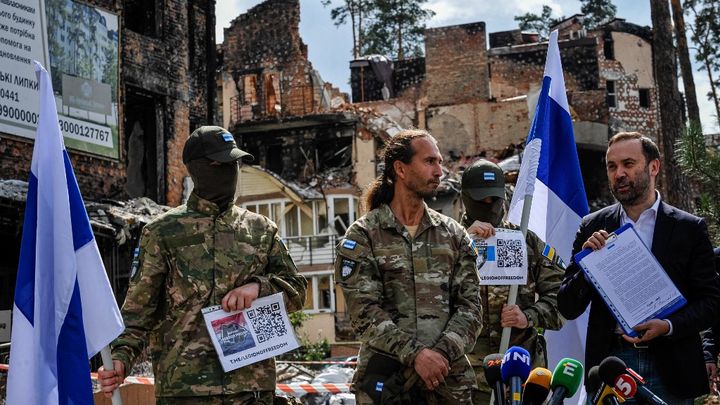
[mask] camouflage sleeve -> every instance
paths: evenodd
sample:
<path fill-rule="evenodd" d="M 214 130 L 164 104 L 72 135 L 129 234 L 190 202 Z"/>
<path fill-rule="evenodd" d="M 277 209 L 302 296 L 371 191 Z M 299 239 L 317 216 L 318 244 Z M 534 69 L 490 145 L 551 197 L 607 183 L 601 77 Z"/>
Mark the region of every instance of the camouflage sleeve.
<path fill-rule="evenodd" d="M 143 231 L 141 236 L 138 255 L 138 266 L 131 278 L 127 294 L 122 309 L 125 330 L 112 344 L 112 357 L 123 362 L 126 373 L 129 373 L 138 355 L 142 352 L 146 345 L 149 332 L 155 327 L 158 322 L 160 302 L 164 294 L 164 283 L 168 269 L 158 235 L 146 227 Z"/>
<path fill-rule="evenodd" d="M 523 310 L 529 322 L 529 327 L 540 327 L 552 330 L 559 330 L 566 320 L 560 315 L 557 304 L 557 295 L 564 276 L 564 270 L 561 266 L 561 261 L 553 248 L 546 244 L 532 231 L 528 230 L 526 240 L 528 247 L 528 258 L 534 261 L 529 264 L 529 269 L 535 281 L 535 291 L 537 299 L 533 305 Z"/>
<path fill-rule="evenodd" d="M 472 241 L 465 231 L 457 225 L 459 229 L 452 231 L 462 236 L 456 238 L 458 245 L 458 256 L 452 276 L 451 285 L 451 310 L 452 315 L 435 347 L 445 353 L 452 362 L 466 354 L 471 352 L 481 331 L 482 326 L 482 308 L 480 300 L 478 274 L 476 268 L 476 253 L 472 247 Z"/>
<path fill-rule="evenodd" d="M 383 298 L 382 277 L 372 254 L 367 236 L 356 223 L 348 229 L 346 236 L 338 244 L 335 264 L 336 278 L 342 289 L 346 300 L 352 327 L 360 340 L 377 350 L 395 356 L 404 364 L 411 367 L 417 354 L 426 347 L 416 340 L 414 336 L 402 330 L 394 322 L 389 313 L 382 308 L 381 302 Z"/>
<path fill-rule="evenodd" d="M 277 234 L 277 229 L 273 227 L 269 231 L 270 245 L 268 253 L 268 263 L 265 268 L 264 274 L 252 276 L 251 280 L 260 283 L 260 291 L 259 296 L 265 296 L 274 294 L 280 292 L 284 293 L 285 304 L 289 312 L 294 312 L 302 309 L 304 305 L 307 286 L 307 281 L 303 276 L 299 274 L 297 268 L 292 259 L 287 248 Z"/>

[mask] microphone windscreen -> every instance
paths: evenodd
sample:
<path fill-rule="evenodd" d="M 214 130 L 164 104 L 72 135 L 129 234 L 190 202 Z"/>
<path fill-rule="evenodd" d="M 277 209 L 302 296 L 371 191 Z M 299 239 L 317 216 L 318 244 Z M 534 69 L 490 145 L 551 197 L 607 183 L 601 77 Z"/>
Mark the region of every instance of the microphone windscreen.
<path fill-rule="evenodd" d="M 618 376 L 627 372 L 627 367 L 624 361 L 614 356 L 610 356 L 601 361 L 599 368 L 599 375 L 602 381 L 606 384 L 613 387 Z"/>
<path fill-rule="evenodd" d="M 486 381 L 490 387 L 494 386 L 496 382 L 501 381 L 501 367 L 503 355 L 499 353 L 494 354 L 490 354 L 485 357 L 483 361 L 483 368 Z"/>
<path fill-rule="evenodd" d="M 552 373 L 547 368 L 537 367 L 531 371 L 526 381 L 526 384 L 534 384 L 545 387 L 549 388 L 551 383 Z"/>
<path fill-rule="evenodd" d="M 591 368 L 588 373 L 587 379 L 585 383 L 586 389 L 589 397 L 593 396 L 600 388 L 602 384 L 602 381 L 599 375 L 599 366 L 596 365 Z"/>
<path fill-rule="evenodd" d="M 519 377 L 523 382 L 528 378 L 531 368 L 530 353 L 525 349 L 518 346 L 513 346 L 508 349 L 503 357 L 501 367 L 501 374 L 503 381 L 508 381 L 512 377 Z"/>
<path fill-rule="evenodd" d="M 551 372 L 547 368 L 538 367 L 531 371 L 528 377 L 523 390 L 522 403 L 525 404 L 540 404 L 544 402 L 550 392 Z"/>
<path fill-rule="evenodd" d="M 558 363 L 553 373 L 551 381 L 551 387 L 555 389 L 560 386 L 565 387 L 566 391 L 565 397 L 572 397 L 577 391 L 582 381 L 584 369 L 582 364 L 577 360 L 569 358 L 563 358 Z"/>

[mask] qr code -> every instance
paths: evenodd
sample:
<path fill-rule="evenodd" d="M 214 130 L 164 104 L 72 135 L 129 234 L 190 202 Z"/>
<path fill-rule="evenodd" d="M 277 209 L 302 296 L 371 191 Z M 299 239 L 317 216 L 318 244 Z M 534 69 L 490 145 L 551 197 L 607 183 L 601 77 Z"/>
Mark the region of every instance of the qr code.
<path fill-rule="evenodd" d="M 276 302 L 271 304 L 253 309 L 247 311 L 247 317 L 249 318 L 256 333 L 257 339 L 259 343 L 265 342 L 275 337 L 283 336 L 287 334 L 287 329 L 281 313 L 280 305 Z"/>
<path fill-rule="evenodd" d="M 509 240 L 497 239 L 497 265 L 499 268 L 516 267 L 522 266 L 523 250 L 523 246 L 520 240 Z"/>

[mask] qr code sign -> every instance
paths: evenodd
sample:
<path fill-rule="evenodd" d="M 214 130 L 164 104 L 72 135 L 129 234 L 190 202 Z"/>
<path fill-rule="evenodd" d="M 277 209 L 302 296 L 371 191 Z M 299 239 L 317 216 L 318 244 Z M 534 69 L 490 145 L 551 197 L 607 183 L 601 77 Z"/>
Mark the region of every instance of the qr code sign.
<path fill-rule="evenodd" d="M 281 313 L 280 305 L 276 302 L 271 304 L 253 309 L 247 311 L 247 315 L 251 322 L 256 334 L 258 342 L 261 343 L 265 342 L 275 337 L 283 336 L 287 334 L 287 330 Z"/>
<path fill-rule="evenodd" d="M 523 245 L 520 240 L 509 240 L 497 239 L 497 265 L 499 268 L 516 267 L 522 266 L 523 252 Z"/>

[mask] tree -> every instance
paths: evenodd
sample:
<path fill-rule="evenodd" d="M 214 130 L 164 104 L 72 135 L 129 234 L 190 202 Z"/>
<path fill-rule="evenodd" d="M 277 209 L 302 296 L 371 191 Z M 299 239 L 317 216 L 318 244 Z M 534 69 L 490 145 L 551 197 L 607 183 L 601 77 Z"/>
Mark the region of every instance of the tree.
<path fill-rule="evenodd" d="M 720 3 L 716 0 L 687 0 L 683 3 L 685 8 L 694 18 L 694 23 L 690 26 L 691 34 L 691 39 L 695 45 L 695 60 L 701 63 L 701 69 L 706 71 L 708 76 L 710 86 L 710 90 L 707 96 L 709 100 L 713 101 L 716 109 L 716 118 L 720 126 L 720 100 L 718 94 L 720 87 L 720 49 L 717 44 L 720 43 Z"/>
<path fill-rule="evenodd" d="M 370 18 L 370 22 L 365 39 L 363 50 L 365 54 L 373 54 L 394 55 L 397 60 L 401 60 L 408 56 L 423 56 L 422 45 L 425 27 L 425 22 L 435 15 L 434 11 L 421 7 L 429 0 L 372 0 L 374 13 Z"/>
<path fill-rule="evenodd" d="M 549 38 L 549 28 L 562 19 L 554 19 L 551 17 L 552 13 L 552 8 L 547 5 L 543 5 L 542 13 L 539 15 L 532 13 L 526 13 L 522 15 L 514 17 L 514 20 L 518 22 L 519 28 L 524 31 L 531 31 L 536 32 L 544 39 Z"/>
<path fill-rule="evenodd" d="M 581 0 L 582 5 L 581 8 L 581 12 L 584 16 L 583 24 L 588 29 L 592 29 L 614 19 L 618 8 L 613 4 L 611 0 Z"/>
<path fill-rule="evenodd" d="M 703 190 L 700 195 L 699 203 L 697 209 L 697 214 L 705 218 L 715 247 L 720 243 L 720 151 L 706 147 L 705 139 L 698 125 L 691 123 L 677 145 L 678 162 L 684 173 L 700 183 Z"/>
<path fill-rule="evenodd" d="M 342 4 L 331 9 L 331 17 L 336 26 L 345 25 L 349 20 L 351 24 L 353 39 L 353 57 L 357 58 L 360 54 L 363 48 L 364 30 L 364 21 L 367 17 L 368 13 L 372 11 L 372 5 L 370 0 L 343 0 Z M 327 7 L 333 3 L 333 0 L 322 0 L 322 4 Z"/>
<path fill-rule="evenodd" d="M 692 67 L 690 60 L 688 45 L 685 30 L 686 32 L 682 6 L 680 0 L 671 0 L 671 5 L 677 45 L 679 63 L 683 80 L 683 85 L 685 92 L 685 103 L 687 110 L 689 122 L 700 127 L 700 116 L 696 93 Z"/>
<path fill-rule="evenodd" d="M 683 106 L 678 89 L 676 59 L 675 49 L 673 43 L 673 31 L 668 0 L 650 0 L 651 17 L 653 28 L 653 64 L 658 92 L 658 97 L 662 102 L 660 110 L 660 131 L 659 138 L 664 159 L 663 169 L 661 177 L 667 198 L 671 204 L 687 211 L 690 211 L 691 201 L 687 183 L 680 170 L 675 163 L 674 149 L 676 141 L 680 139 L 682 130 L 685 126 L 682 119 Z"/>

